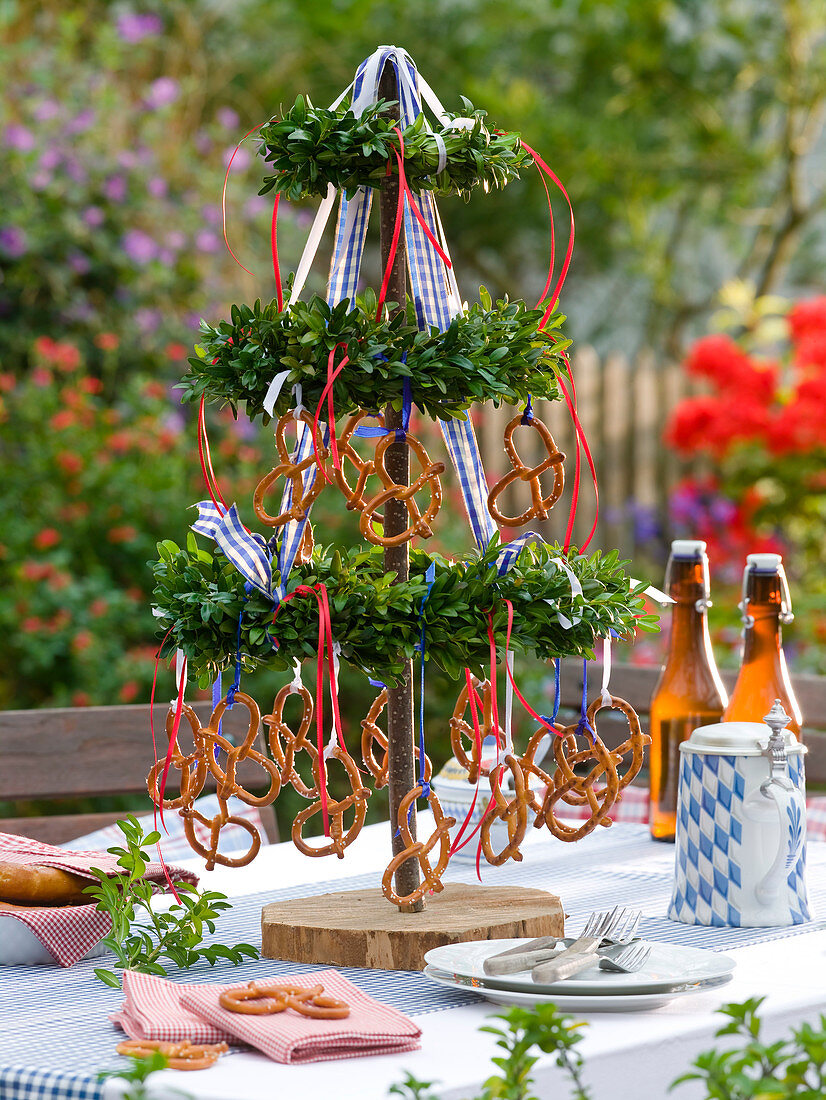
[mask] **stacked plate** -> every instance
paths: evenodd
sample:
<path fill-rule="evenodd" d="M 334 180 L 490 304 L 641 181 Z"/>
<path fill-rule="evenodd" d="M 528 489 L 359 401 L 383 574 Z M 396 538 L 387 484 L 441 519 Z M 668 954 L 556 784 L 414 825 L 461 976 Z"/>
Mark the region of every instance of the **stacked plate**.
<path fill-rule="evenodd" d="M 593 967 L 570 978 L 550 984 L 536 983 L 528 971 L 491 978 L 483 969 L 484 960 L 524 941 L 516 939 L 501 939 L 446 945 L 429 951 L 425 956 L 426 966 L 424 974 L 437 984 L 452 988 L 469 988 L 497 1004 L 529 1006 L 552 1001 L 560 1010 L 612 1012 L 642 1011 L 662 1006 L 679 997 L 711 990 L 730 981 L 736 960 L 724 955 L 701 949 L 647 941 L 638 941 L 651 948 L 650 955 L 642 968 L 632 973 L 616 973 L 599 969 L 599 958 L 595 957 Z"/>

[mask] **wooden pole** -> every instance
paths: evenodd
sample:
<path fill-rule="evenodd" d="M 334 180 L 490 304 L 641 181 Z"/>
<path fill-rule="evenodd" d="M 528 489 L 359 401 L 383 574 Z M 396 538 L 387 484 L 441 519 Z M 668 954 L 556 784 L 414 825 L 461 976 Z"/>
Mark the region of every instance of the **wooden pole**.
<path fill-rule="evenodd" d="M 412 661 L 406 661 L 398 687 L 388 689 L 388 760 L 390 821 L 393 855 L 405 848 L 403 838 L 397 835 L 399 804 L 416 783 L 413 743 L 413 678 Z M 380 193 L 380 226 L 382 273 L 386 268 L 394 231 L 399 194 L 398 175 L 390 175 L 383 183 Z M 401 231 L 387 289 L 387 300 L 396 302 L 403 309 L 406 299 L 405 235 Z M 392 443 L 386 451 L 386 469 L 396 484 L 409 485 L 409 450 L 405 443 Z M 397 574 L 397 583 L 407 582 L 409 573 L 409 542 L 399 546 L 385 548 L 385 570 Z M 384 509 L 384 535 L 389 536 L 401 533 L 408 528 L 408 514 L 404 502 L 390 499 Z M 419 863 L 411 858 L 395 872 L 395 891 L 401 896 L 408 895 L 420 885 Z M 380 78 L 379 95 L 383 100 L 398 100 L 396 71 L 387 63 Z M 401 427 L 401 414 L 388 405 L 384 410 L 385 426 L 392 429 Z M 408 820 L 411 836 L 416 839 L 416 811 L 414 803 Z M 409 911 L 423 911 L 424 900 L 403 907 Z M 393 108 L 394 117 L 398 118 L 398 108 Z"/>

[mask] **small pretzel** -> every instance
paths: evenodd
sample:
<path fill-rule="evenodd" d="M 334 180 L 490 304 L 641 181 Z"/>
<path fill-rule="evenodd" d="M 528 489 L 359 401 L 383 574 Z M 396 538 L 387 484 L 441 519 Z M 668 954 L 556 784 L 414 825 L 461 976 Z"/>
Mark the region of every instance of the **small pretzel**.
<path fill-rule="evenodd" d="M 116 1053 L 134 1058 L 146 1058 L 156 1051 L 162 1054 L 167 1060 L 167 1068 L 186 1071 L 206 1069 L 215 1064 L 221 1053 L 227 1052 L 229 1048 L 226 1042 L 209 1045 L 194 1045 L 188 1039 L 177 1043 L 155 1040 L 129 1040 L 117 1044 Z"/>
<path fill-rule="evenodd" d="M 306 784 L 295 767 L 295 755 L 303 750 L 308 752 L 313 762 L 317 760 L 317 749 L 307 738 L 311 726 L 314 710 L 313 697 L 305 686 L 286 685 L 276 695 L 271 714 L 262 717 L 263 724 L 269 728 L 268 744 L 280 771 L 282 785 L 289 782 L 300 796 L 308 799 L 320 797 L 317 782 L 312 786 Z M 302 703 L 302 711 L 298 733 L 293 733 L 283 716 L 284 708 L 291 695 L 297 695 Z"/>
<path fill-rule="evenodd" d="M 535 828 L 545 824 L 553 835 L 562 840 L 575 841 L 589 834 L 599 825 L 610 826 L 611 820 L 608 815 L 619 793 L 619 780 L 613 756 L 595 732 L 592 738 L 582 734 L 589 742 L 585 748 L 577 749 L 577 736 L 582 733 L 578 722 L 566 727 L 557 727 L 558 735 L 553 744 L 553 752 L 557 765 L 552 784 L 547 791 L 543 805 L 534 823 Z M 591 810 L 590 817 L 575 828 L 555 818 L 554 807 L 559 801 L 576 806 L 588 804 Z M 597 761 L 587 774 L 579 774 L 574 770 L 591 760 Z M 596 779 L 605 776 L 605 786 L 596 790 Z"/>
<path fill-rule="evenodd" d="M 340 1019 L 348 1017 L 350 1013 L 350 1007 L 348 1003 L 323 994 L 318 994 L 309 999 L 300 999 L 288 998 L 288 1005 L 296 1012 L 302 1015 L 318 1019 Z"/>
<path fill-rule="evenodd" d="M 312 558 L 314 546 L 314 538 L 312 526 L 308 517 L 296 555 L 294 563 L 299 565 L 308 563 Z"/>
<path fill-rule="evenodd" d="M 524 421 L 521 415 L 517 415 L 507 425 L 504 436 L 504 448 L 513 468 L 495 484 L 488 495 L 488 512 L 499 524 L 506 527 L 520 527 L 532 519 L 546 520 L 551 509 L 561 496 L 564 482 L 563 464 L 566 456 L 559 451 L 547 427 L 535 417 Z M 514 430 L 522 424 L 537 431 L 547 452 L 545 458 L 535 466 L 527 467 L 517 452 L 513 439 Z M 495 503 L 504 490 L 515 481 L 527 482 L 530 486 L 531 504 L 524 512 L 517 516 L 504 516 Z M 539 475 L 553 468 L 554 478 L 553 488 L 547 497 L 543 497 Z"/>
<path fill-rule="evenodd" d="M 325 482 L 315 474 L 310 483 L 305 489 L 304 474 L 326 460 L 329 452 L 319 439 L 317 455 L 315 449 L 303 460 L 295 461 L 289 450 L 284 438 L 285 429 L 294 422 L 294 413 L 288 412 L 279 419 L 275 433 L 275 439 L 280 463 L 256 485 L 253 498 L 253 510 L 262 523 L 270 527 L 278 527 L 292 520 L 305 520 L 309 508 L 321 492 Z M 269 515 L 263 504 L 264 496 L 273 484 L 282 477 L 289 483 L 291 491 L 290 506 L 276 516 Z M 298 418 L 304 423 L 306 432 L 313 429 L 313 417 L 304 409 Z"/>
<path fill-rule="evenodd" d="M 481 826 L 481 845 L 487 863 L 498 866 L 503 864 L 510 858 L 521 862 L 522 856 L 519 846 L 524 838 L 527 828 L 527 813 L 529 806 L 525 778 L 519 762 L 512 754 L 507 754 L 502 765 L 493 768 L 490 774 L 490 784 L 493 797 L 493 804 L 486 813 Z M 494 853 L 491 844 L 490 831 L 493 824 L 498 820 L 505 821 L 508 829 L 508 844 L 498 853 Z M 511 798 L 505 796 L 501 787 L 501 777 L 506 767 L 514 777 L 514 792 Z"/>
<path fill-rule="evenodd" d="M 377 420 L 380 427 L 384 427 L 384 419 L 382 415 L 362 410 L 350 417 L 341 436 L 336 441 L 340 461 L 339 467 L 334 470 L 334 479 L 347 501 L 346 509 L 362 511 L 365 505 L 365 488 L 368 478 L 375 473 L 374 460 L 364 460 L 353 447 L 350 441 L 361 421 L 368 418 Z M 347 480 L 344 470 L 345 459 L 352 464 L 357 475 L 357 484 L 353 488 Z"/>
<path fill-rule="evenodd" d="M 285 1011 L 287 1007 L 286 995 L 279 987 L 259 986 L 255 982 L 251 982 L 245 987 L 227 990 L 220 994 L 218 1000 L 221 1007 L 233 1013 L 248 1015 L 271 1015 Z"/>
<path fill-rule="evenodd" d="M 433 534 L 430 524 L 438 512 L 441 505 L 441 486 L 439 475 L 444 473 L 445 467 L 443 462 L 432 463 L 423 445 L 414 437 L 407 432 L 404 442 L 419 462 L 422 473 L 408 486 L 395 483 L 387 471 L 385 463 L 386 450 L 397 441 L 393 433 L 380 438 L 377 445 L 373 462 L 375 470 L 385 488 L 364 503 L 360 520 L 360 532 L 372 544 L 386 546 L 401 546 L 415 536 L 427 538 Z M 397 500 L 405 504 L 410 522 L 404 532 L 390 536 L 385 536 L 373 527 L 374 514 L 390 500 Z M 430 500 L 426 509 L 422 515 L 415 499 L 416 494 L 429 486 Z"/>
<path fill-rule="evenodd" d="M 489 680 L 479 681 L 475 676 L 471 676 L 471 684 L 478 700 L 481 691 L 481 714 L 479 743 L 477 743 L 475 730 L 465 717 L 469 704 L 469 694 L 466 682 L 459 695 L 450 722 L 451 745 L 456 760 L 467 769 L 469 782 L 475 783 L 480 773 L 481 763 L 479 752 L 482 744 L 487 737 L 494 735 L 498 744 L 504 744 L 504 734 L 500 727 L 494 730 L 491 686 Z M 464 747 L 463 737 L 470 741 L 470 755 Z"/>
<path fill-rule="evenodd" d="M 294 845 L 307 856 L 320 857 L 335 853 L 338 858 L 343 858 L 345 849 L 358 837 L 366 819 L 367 804 L 371 791 L 362 785 L 359 772 L 355 762 L 349 754 L 336 745 L 325 763 L 329 767 L 330 760 L 337 760 L 344 766 L 352 793 L 337 801 L 328 797 L 326 802 L 329 825 L 329 842 L 314 848 L 302 836 L 303 828 L 312 817 L 323 812 L 324 804 L 320 797 L 311 805 L 300 811 L 294 819 L 291 832 Z M 320 771 L 317 749 L 307 744 L 308 749 L 312 748 L 314 776 L 317 790 L 321 790 Z M 348 829 L 344 822 L 344 816 L 349 810 L 353 810 L 353 820 Z"/>
<path fill-rule="evenodd" d="M 610 696 L 610 704 L 606 704 L 600 699 L 594 701 L 588 709 L 588 717 L 592 727 L 596 731 L 596 713 L 606 705 L 619 710 L 625 715 L 629 728 L 629 735 L 624 742 L 611 751 L 616 765 L 619 778 L 619 789 L 616 800 L 621 799 L 622 793 L 638 774 L 643 764 L 644 747 L 651 744 L 651 737 L 642 731 L 639 718 L 632 706 L 620 697 Z M 619 765 L 630 750 L 631 759 L 624 773 L 619 774 Z"/>
<path fill-rule="evenodd" d="M 377 791 L 388 784 L 389 770 L 388 738 L 376 722 L 388 703 L 388 692 L 385 687 L 375 699 L 366 718 L 362 720 L 362 758 L 366 768 L 373 775 L 375 782 L 374 786 Z M 429 782 L 432 772 L 431 760 L 425 755 L 424 765 L 425 771 L 425 781 Z M 373 744 L 377 744 L 382 754 L 381 763 L 376 757 Z M 420 758 L 420 747 L 414 745 L 414 757 L 417 762 Z"/>
<path fill-rule="evenodd" d="M 456 822 L 454 817 L 445 817 L 435 792 L 430 788 L 427 800 L 434 814 L 435 828 L 427 842 L 413 841 L 408 821 L 408 813 L 416 801 L 423 793 L 423 787 L 417 784 L 401 801 L 398 813 L 398 824 L 404 848 L 395 855 L 385 870 L 382 881 L 382 889 L 385 897 L 404 911 L 410 911 L 413 905 L 423 897 L 426 892 L 435 893 L 442 891 L 441 877 L 448 864 L 450 849 L 449 830 Z M 422 871 L 422 879 L 418 887 L 408 895 L 400 896 L 393 887 L 393 875 L 408 859 L 416 859 Z M 435 868 L 429 863 L 429 854 L 438 843 L 439 857 Z"/>
<path fill-rule="evenodd" d="M 187 721 L 192 732 L 194 751 L 186 755 L 181 749 L 180 742 L 177 738 L 170 758 L 172 767 L 180 771 L 179 797 L 163 800 L 163 808 L 177 808 L 190 804 L 203 790 L 207 774 L 207 765 L 200 735 L 200 721 L 194 710 L 188 704 L 183 704 L 181 718 Z M 161 806 L 161 800 L 158 784 L 165 767 L 165 760 L 161 759 L 154 764 L 147 777 L 147 786 L 148 792 L 156 806 Z M 175 706 L 170 706 L 166 720 L 166 730 L 168 741 L 172 742 L 175 720 Z"/>

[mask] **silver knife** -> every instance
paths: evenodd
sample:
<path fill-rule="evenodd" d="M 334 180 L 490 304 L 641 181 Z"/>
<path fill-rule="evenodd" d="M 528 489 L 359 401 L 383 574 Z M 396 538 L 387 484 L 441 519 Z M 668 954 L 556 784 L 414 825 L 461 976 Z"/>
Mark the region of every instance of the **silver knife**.
<path fill-rule="evenodd" d="M 531 973 L 535 983 L 548 984 L 570 977 L 594 965 L 599 947 L 608 930 L 617 923 L 618 907 L 609 914 L 605 914 L 601 920 L 596 923 L 596 927 L 588 927 L 585 934 L 581 936 L 570 946 L 551 960 L 534 966 Z"/>
<path fill-rule="evenodd" d="M 543 949 L 552 949 L 561 942 L 559 938 L 552 936 L 544 936 L 534 939 L 521 941 L 512 947 L 489 957 L 487 961 L 494 959 L 506 958 L 519 954 L 531 953 Z"/>
<path fill-rule="evenodd" d="M 535 965 L 552 959 L 557 956 L 554 949 L 551 945 L 540 949 L 527 950 L 520 948 L 517 952 L 500 954 L 484 960 L 483 969 L 485 974 L 491 976 L 503 976 L 528 970 Z M 555 942 L 551 936 L 551 943 Z"/>

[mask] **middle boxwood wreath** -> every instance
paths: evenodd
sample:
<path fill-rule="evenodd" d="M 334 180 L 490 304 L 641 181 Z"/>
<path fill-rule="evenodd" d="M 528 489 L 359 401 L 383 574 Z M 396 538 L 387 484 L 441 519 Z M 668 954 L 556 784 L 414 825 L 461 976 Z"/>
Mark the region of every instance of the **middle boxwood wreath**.
<path fill-rule="evenodd" d="M 645 614 L 641 585 L 630 587 L 617 553 L 563 556 L 565 563 L 582 585 L 583 595 L 572 597 L 570 576 L 552 559 L 563 557 L 562 548 L 539 543 L 526 545 L 508 572 L 499 575 L 497 559 L 503 547 L 495 539 L 484 553 L 460 563 L 413 549 L 408 583 L 394 583 L 395 574 L 385 572 L 381 548 L 343 550 L 316 547 L 312 561 L 291 570 L 288 592 L 321 581 L 328 589 L 334 639 L 340 643 L 342 659 L 368 674 L 394 681 L 406 659 L 414 654 L 421 632 L 420 609 L 427 590 L 425 572 L 433 561 L 436 577 L 423 611 L 428 658 L 456 680 L 466 667 L 481 674 L 489 661 L 488 612 L 502 651 L 507 627 L 507 599 L 514 605 L 514 619 L 510 645 L 515 652 L 532 652 L 542 659 L 574 655 L 591 658 L 596 641 L 614 631 L 619 637 L 656 629 L 656 618 Z M 246 599 L 243 578 L 223 556 L 199 548 L 193 535 L 184 550 L 169 540 L 159 545 L 154 601 L 161 629 L 169 631 L 161 655 L 182 649 L 202 687 L 209 687 L 218 672 L 234 664 L 240 632 L 241 662 L 248 672 L 260 666 L 282 671 L 291 668 L 294 660 L 317 656 L 318 608 L 315 599 L 294 599 L 281 605 L 273 627 L 273 604 L 256 589 Z M 269 633 L 278 639 L 275 649 Z"/>

